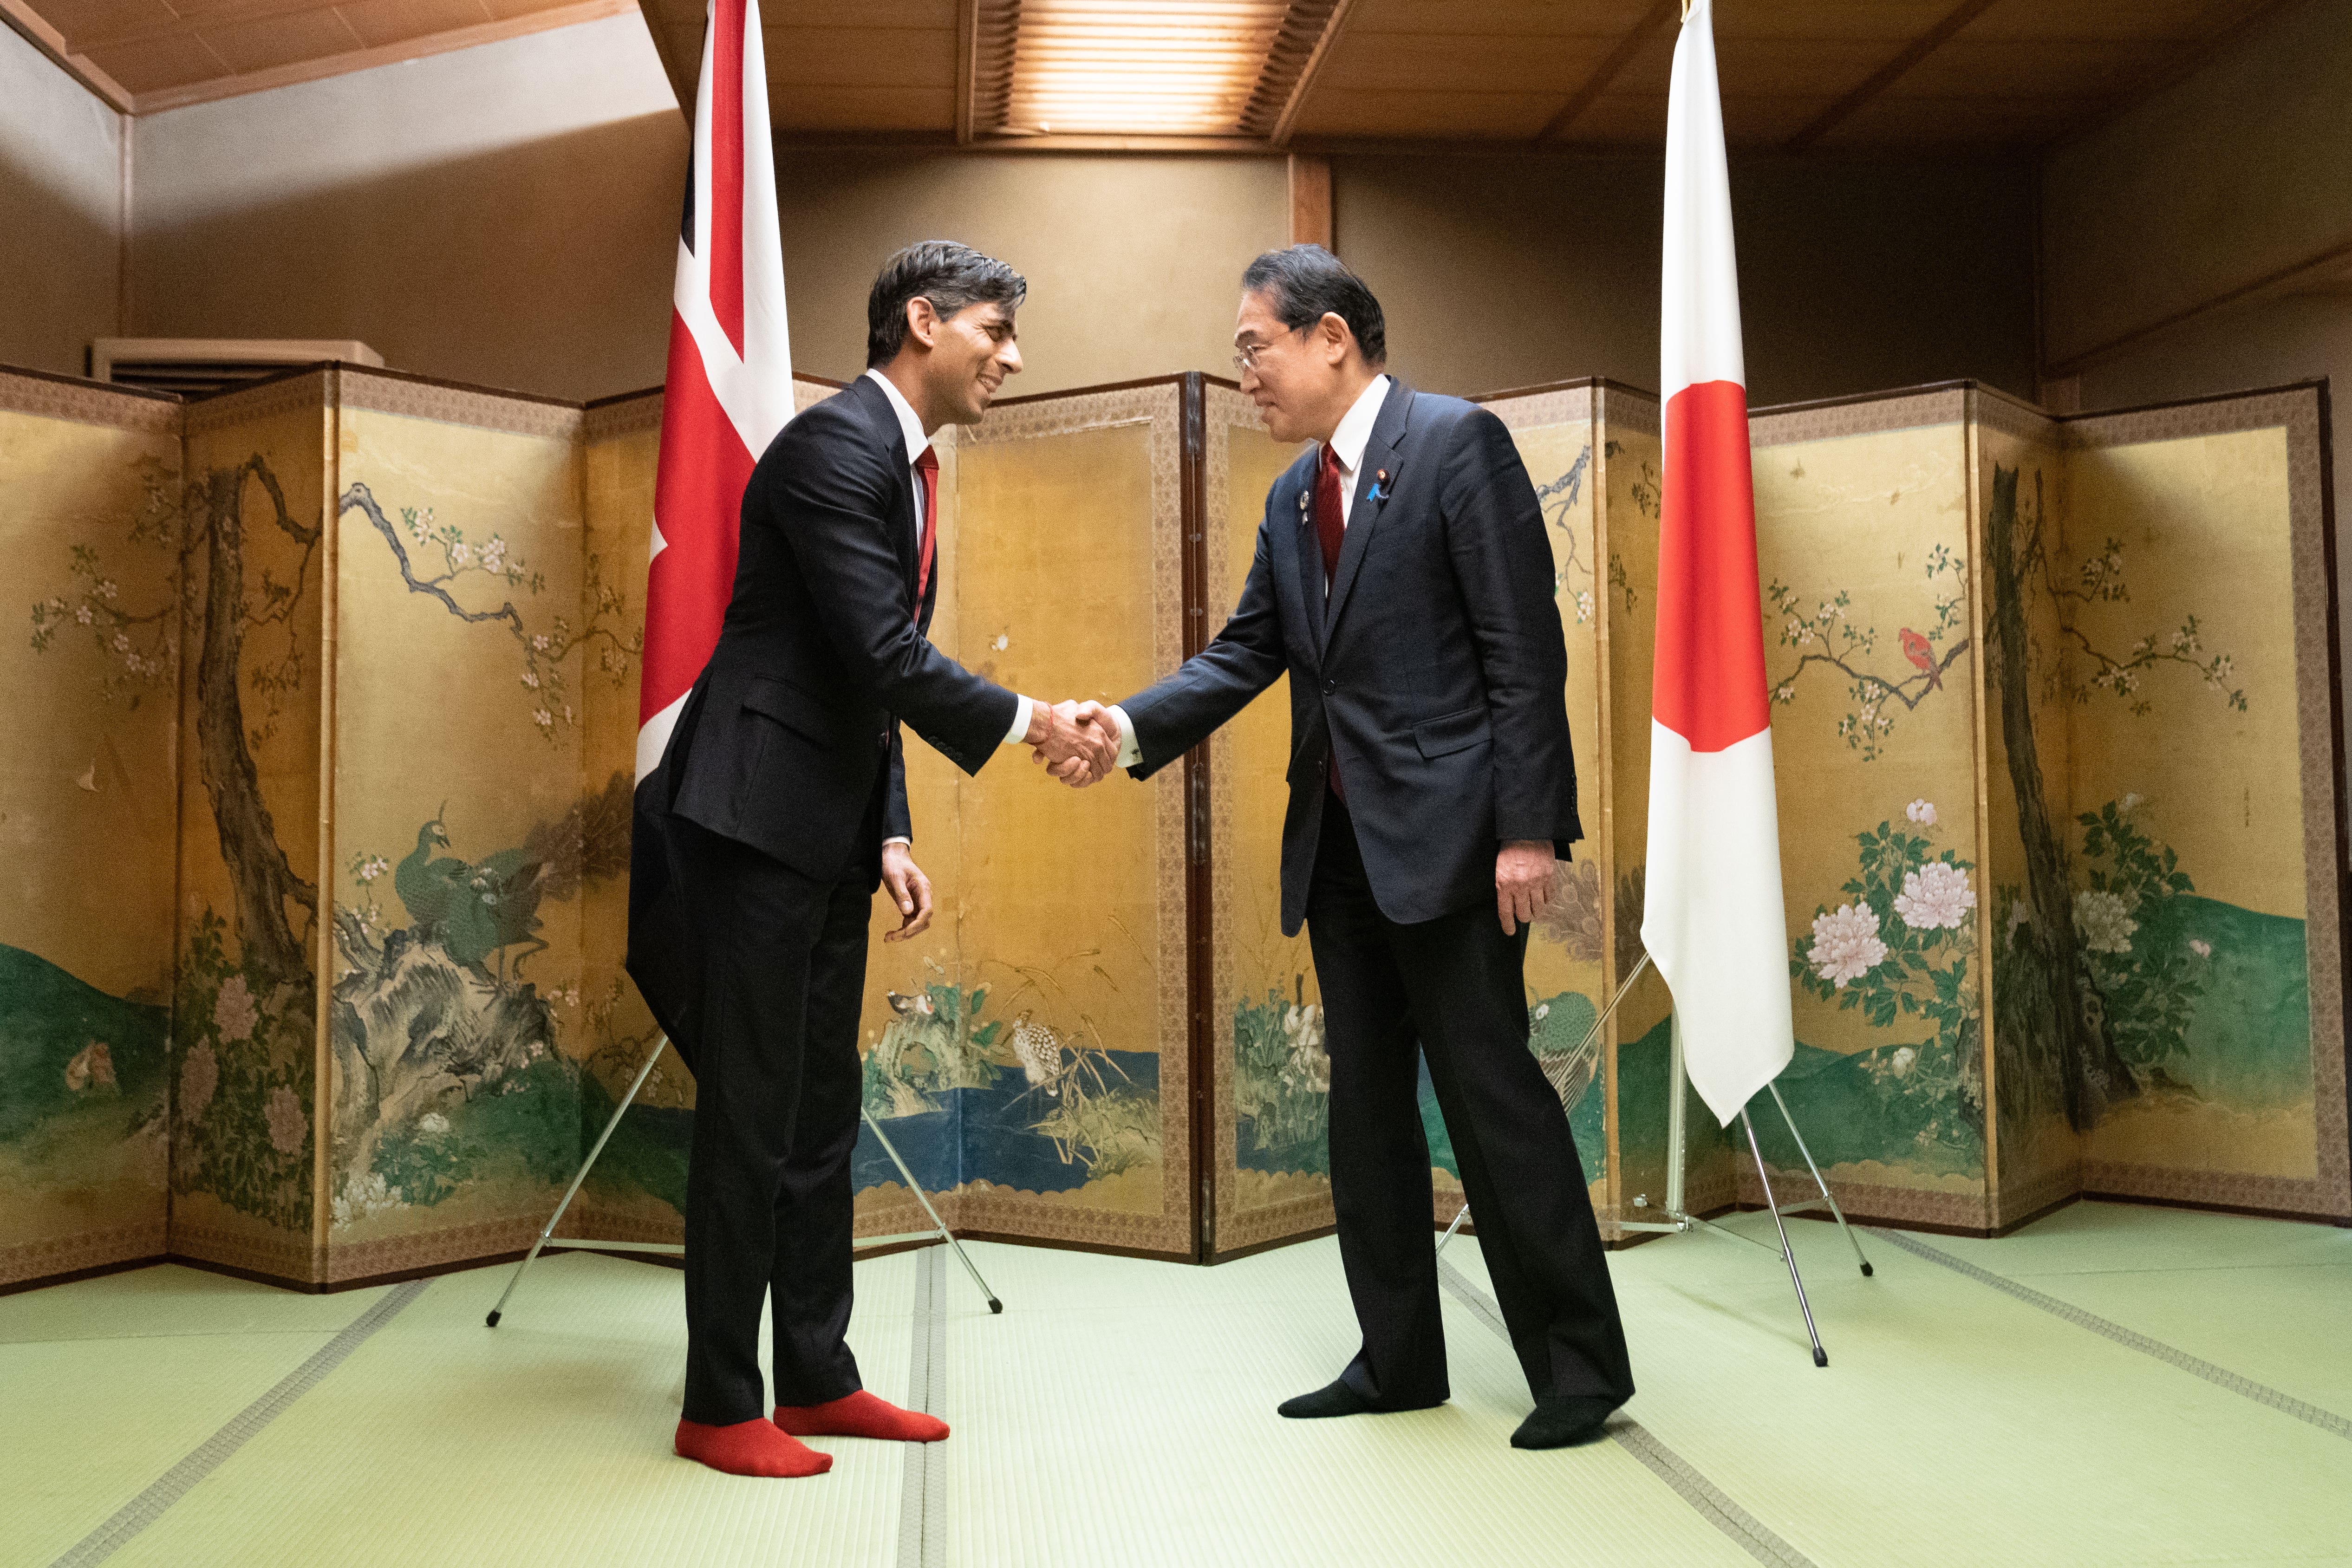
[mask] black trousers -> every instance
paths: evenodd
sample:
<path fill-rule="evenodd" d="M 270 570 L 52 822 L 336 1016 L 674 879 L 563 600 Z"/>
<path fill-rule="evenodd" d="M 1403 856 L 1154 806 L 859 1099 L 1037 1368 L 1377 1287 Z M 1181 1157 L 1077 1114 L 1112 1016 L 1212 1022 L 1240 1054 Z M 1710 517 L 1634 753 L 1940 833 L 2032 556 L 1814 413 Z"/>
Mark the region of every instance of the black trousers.
<path fill-rule="evenodd" d="M 684 1416 L 718 1426 L 766 1416 L 757 1340 L 763 1302 L 772 1298 L 775 1403 L 799 1406 L 842 1397 L 863 1386 L 845 1336 L 853 1306 L 851 1155 L 858 1134 L 862 1067 L 856 1049 L 876 869 L 861 856 L 838 883 L 820 883 L 743 844 L 672 817 L 671 864 L 699 988 L 681 1012 L 698 1037 L 686 1043 L 697 1081 L 686 1218 L 686 1286 L 688 1344 Z"/>
<path fill-rule="evenodd" d="M 1387 921 L 1374 903 L 1349 813 L 1338 800 L 1326 800 L 1307 909 L 1309 938 L 1323 999 L 1330 1071 L 1328 1145 L 1339 1245 L 1363 1343 L 1342 1379 L 1378 1407 L 1417 1408 L 1449 1396 L 1434 1249 L 1431 1160 L 1418 1106 L 1417 1056 L 1424 1053 L 1490 1273 L 1518 1358 L 1534 1395 L 1631 1397 L 1633 1388 L 1622 1328 L 1586 1185 L 1564 1110 L 1530 1051 L 1524 975 L 1527 930 L 1507 938 L 1490 904 L 1410 925 Z"/>

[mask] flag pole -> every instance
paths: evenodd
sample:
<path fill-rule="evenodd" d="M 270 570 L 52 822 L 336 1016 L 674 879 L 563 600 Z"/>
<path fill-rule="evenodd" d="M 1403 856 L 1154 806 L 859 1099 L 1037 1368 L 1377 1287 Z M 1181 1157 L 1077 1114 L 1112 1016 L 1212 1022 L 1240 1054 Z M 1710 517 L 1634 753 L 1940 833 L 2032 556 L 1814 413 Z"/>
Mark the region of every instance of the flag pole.
<path fill-rule="evenodd" d="M 661 1034 L 548 1219 L 486 1318 L 486 1327 L 498 1328 L 507 1304 L 530 1266 L 551 1243 L 561 1249 L 644 1253 L 683 1258 L 686 1249 L 683 1244 L 623 1241 L 552 1236 L 556 1228 L 670 1040 Z M 869 1239 L 862 1251 L 906 1240 L 942 1241 L 952 1248 L 988 1302 L 992 1314 L 1003 1312 L 1003 1305 L 912 1175 L 911 1169 L 869 1111 L 860 1107 L 865 1123 L 901 1174 L 932 1223 L 933 1229 Z"/>

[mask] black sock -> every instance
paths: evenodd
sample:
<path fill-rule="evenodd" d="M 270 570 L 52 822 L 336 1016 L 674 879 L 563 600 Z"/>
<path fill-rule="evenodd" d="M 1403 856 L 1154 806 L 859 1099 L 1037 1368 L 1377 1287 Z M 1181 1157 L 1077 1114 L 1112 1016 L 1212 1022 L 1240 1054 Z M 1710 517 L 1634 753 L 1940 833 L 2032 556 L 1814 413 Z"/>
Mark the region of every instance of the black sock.
<path fill-rule="evenodd" d="M 1313 1392 L 1286 1400 L 1278 1406 L 1278 1414 L 1287 1418 L 1319 1418 L 1367 1413 L 1373 1408 L 1370 1400 L 1340 1380 Z"/>
<path fill-rule="evenodd" d="M 1521 1424 L 1511 1437 L 1512 1447 L 1528 1449 L 1545 1449 L 1577 1446 L 1595 1441 L 1605 1436 L 1604 1420 L 1617 1406 L 1617 1402 L 1605 1396 L 1542 1396 L 1538 1399 L 1536 1409 Z"/>

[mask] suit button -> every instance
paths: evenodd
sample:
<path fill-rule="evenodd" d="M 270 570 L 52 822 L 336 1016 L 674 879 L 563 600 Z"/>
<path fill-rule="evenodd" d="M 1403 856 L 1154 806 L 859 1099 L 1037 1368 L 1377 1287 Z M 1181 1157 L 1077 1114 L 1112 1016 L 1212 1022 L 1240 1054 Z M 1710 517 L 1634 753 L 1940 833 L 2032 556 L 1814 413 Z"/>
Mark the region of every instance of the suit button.
<path fill-rule="evenodd" d="M 1323 685 L 1323 690 L 1326 695 L 1335 694 L 1338 686 L 1337 679 L 1327 679 Z"/>

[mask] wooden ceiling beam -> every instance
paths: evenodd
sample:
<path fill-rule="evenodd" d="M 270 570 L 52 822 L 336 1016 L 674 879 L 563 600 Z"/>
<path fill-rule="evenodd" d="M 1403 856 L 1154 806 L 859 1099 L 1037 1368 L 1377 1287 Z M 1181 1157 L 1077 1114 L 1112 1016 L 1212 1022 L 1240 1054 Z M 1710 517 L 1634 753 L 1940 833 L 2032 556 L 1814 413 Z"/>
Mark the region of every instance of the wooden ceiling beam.
<path fill-rule="evenodd" d="M 1659 0 L 1634 25 L 1560 110 L 1534 137 L 1538 143 L 1558 140 L 1600 98 L 1664 26 L 1679 20 L 1681 0 Z"/>
<path fill-rule="evenodd" d="M 1293 83 L 1266 140 L 1276 151 L 1286 148 L 1297 128 L 1302 109 L 1357 0 L 1335 0 L 1325 21 L 1312 50 Z"/>
<path fill-rule="evenodd" d="M 1784 143 L 1787 151 L 1802 151 L 1869 102 L 1994 5 L 1999 0 L 1962 0 L 1957 6 L 1855 88 Z"/>
<path fill-rule="evenodd" d="M 956 30 L 956 81 L 953 132 L 958 145 L 970 145 L 974 136 L 974 94 L 977 63 L 979 0 L 957 0 L 955 23 Z"/>

